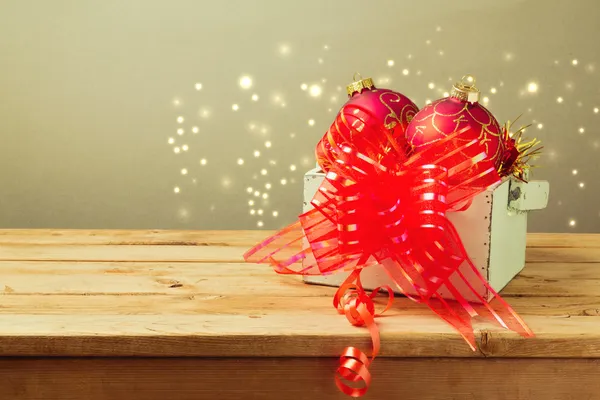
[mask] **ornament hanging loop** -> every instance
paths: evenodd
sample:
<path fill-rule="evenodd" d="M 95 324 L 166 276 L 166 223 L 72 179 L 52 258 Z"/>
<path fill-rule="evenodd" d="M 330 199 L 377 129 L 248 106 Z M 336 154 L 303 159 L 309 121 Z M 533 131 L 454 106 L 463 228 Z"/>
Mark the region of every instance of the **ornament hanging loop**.
<path fill-rule="evenodd" d="M 359 72 L 355 72 L 353 76 L 353 82 L 346 87 L 348 96 L 350 97 L 357 93 L 362 93 L 363 90 L 369 90 L 375 88 L 372 78 L 363 78 Z"/>
<path fill-rule="evenodd" d="M 474 76 L 467 74 L 462 77 L 460 83 L 458 84 L 464 88 L 475 88 L 476 84 L 476 80 Z"/>
<path fill-rule="evenodd" d="M 470 103 L 475 103 L 479 101 L 480 90 L 475 87 L 476 80 L 474 76 L 467 74 L 462 77 L 460 81 L 454 84 L 451 93 L 451 97 L 453 97 L 463 101 L 467 101 Z"/>

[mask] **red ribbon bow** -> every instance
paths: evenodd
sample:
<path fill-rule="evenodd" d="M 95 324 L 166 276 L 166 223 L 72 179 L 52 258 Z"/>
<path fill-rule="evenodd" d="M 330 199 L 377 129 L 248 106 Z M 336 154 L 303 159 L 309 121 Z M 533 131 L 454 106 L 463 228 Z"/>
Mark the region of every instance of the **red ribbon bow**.
<path fill-rule="evenodd" d="M 362 269 L 375 264 L 381 264 L 401 292 L 412 299 L 425 304 L 456 329 L 474 351 L 475 339 L 470 319 L 479 314 L 525 336 L 533 336 L 532 332 L 506 302 L 490 287 L 469 258 L 456 230 L 447 217 L 448 212 L 465 210 L 474 196 L 499 183 L 500 179 L 493 162 L 487 158 L 484 145 L 477 140 L 462 139 L 467 128 L 443 138 L 424 150 L 407 158 L 401 150 L 403 146 L 394 141 L 385 129 L 364 124 L 349 126 L 344 116 L 350 113 L 360 121 L 369 120 L 369 113 L 359 106 L 353 105 L 342 109 L 326 136 L 331 146 L 329 171 L 311 203 L 314 208 L 300 216 L 299 220 L 245 253 L 246 261 L 272 264 L 276 272 L 285 274 L 322 275 L 341 271 L 353 271 L 334 297 L 334 306 L 346 315 L 353 325 L 368 326 L 373 340 L 373 359 L 379 348 L 379 339 L 374 319 L 373 295 L 367 296 L 361 286 L 359 276 Z M 355 348 L 348 348 L 343 352 L 336 382 L 344 393 L 357 397 L 365 393 L 371 379 L 367 369 L 372 360 Z M 494 306 L 477 294 L 467 276 L 481 281 L 496 300 Z M 304 240 L 304 248 L 291 256 L 286 256 L 290 248 Z M 363 382 L 363 387 L 355 388 L 343 382 L 342 378 L 350 382 Z M 474 304 L 466 300 L 467 292 L 479 301 Z M 439 294 L 442 289 L 451 295 L 444 298 Z"/>

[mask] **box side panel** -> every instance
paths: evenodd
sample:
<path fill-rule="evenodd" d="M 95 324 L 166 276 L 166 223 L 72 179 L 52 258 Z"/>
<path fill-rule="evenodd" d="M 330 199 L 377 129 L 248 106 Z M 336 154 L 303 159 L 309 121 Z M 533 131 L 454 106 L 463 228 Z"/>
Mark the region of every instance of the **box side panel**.
<path fill-rule="evenodd" d="M 455 226 L 461 237 L 468 253 L 476 266 L 484 277 L 487 277 L 487 271 L 489 259 L 491 213 L 492 201 L 492 192 L 485 192 L 476 197 L 468 210 L 450 214 L 449 218 Z M 361 274 L 362 283 L 366 289 L 373 289 L 378 286 L 389 285 L 396 290 L 396 287 L 382 267 L 378 266 L 373 266 L 364 270 Z M 304 212 L 312 208 L 310 203 L 325 175 L 317 170 L 311 170 L 305 175 L 304 202 Z M 342 283 L 349 274 L 341 272 L 325 276 L 308 276 L 304 277 L 305 282 L 310 283 L 337 286 Z M 479 279 L 474 279 L 474 273 L 470 271 L 466 274 L 479 296 L 488 297 L 484 286 Z M 441 287 L 440 294 L 444 297 L 451 297 L 447 289 Z M 456 286 L 463 293 L 469 293 L 465 284 Z M 476 301 L 477 297 L 473 294 L 467 297 L 467 300 Z"/>
<path fill-rule="evenodd" d="M 495 291 L 499 292 L 522 270 L 525 264 L 525 259 L 527 224 L 527 213 L 510 209 L 508 207 L 510 187 L 502 185 L 493 194 L 492 220 L 493 222 L 491 239 L 492 243 L 490 257 L 489 275 L 488 277 L 490 285 Z"/>

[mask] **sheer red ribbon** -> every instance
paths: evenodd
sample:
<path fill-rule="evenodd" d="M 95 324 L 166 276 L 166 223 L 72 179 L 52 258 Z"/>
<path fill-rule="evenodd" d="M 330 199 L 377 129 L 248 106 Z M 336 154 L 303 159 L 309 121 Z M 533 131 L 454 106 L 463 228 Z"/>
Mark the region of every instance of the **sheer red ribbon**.
<path fill-rule="evenodd" d="M 375 313 L 371 296 L 366 295 L 360 284 L 360 270 L 375 264 L 381 264 L 399 290 L 413 300 L 425 304 L 456 329 L 474 351 L 477 347 L 470 318 L 480 315 L 524 336 L 533 336 L 532 332 L 515 312 L 489 285 L 470 260 L 455 228 L 447 217 L 447 212 L 458 212 L 468 208 L 473 197 L 501 182 L 493 162 L 486 158 L 485 146 L 476 139 L 467 141 L 464 129 L 440 140 L 424 150 L 407 158 L 403 150 L 404 146 L 391 137 L 386 129 L 355 122 L 369 120 L 369 112 L 355 105 L 342 109 L 326 136 L 331 148 L 329 170 L 311 203 L 314 208 L 300 216 L 298 220 L 249 250 L 244 256 L 247 262 L 270 263 L 279 274 L 323 275 L 341 271 L 353 271 L 334 297 L 334 307 L 345 314 L 353 325 L 366 326 L 370 331 L 373 342 L 372 359 L 380 349 L 378 332 L 373 320 Z M 357 397 L 365 393 L 370 382 L 370 376 L 367 368 L 371 361 L 358 349 L 348 348 L 343 353 L 336 380 L 338 387 L 346 394 Z M 478 294 L 466 276 L 473 277 L 486 287 L 496 301 L 492 305 Z M 357 389 L 346 385 L 341 379 L 352 382 L 363 381 L 363 388 Z M 356 118 L 351 127 L 344 116 L 350 114 Z M 476 298 L 478 302 L 469 302 L 465 298 Z M 295 251 L 302 242 L 302 250 Z"/>

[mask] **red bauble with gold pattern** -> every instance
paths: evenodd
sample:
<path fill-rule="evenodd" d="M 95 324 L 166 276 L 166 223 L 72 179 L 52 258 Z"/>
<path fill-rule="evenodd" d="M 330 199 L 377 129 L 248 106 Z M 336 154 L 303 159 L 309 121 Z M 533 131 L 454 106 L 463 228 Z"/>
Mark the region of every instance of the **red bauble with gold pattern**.
<path fill-rule="evenodd" d="M 395 143 L 389 147 L 401 146 L 404 150 L 407 146 L 405 142 L 405 133 L 409 123 L 418 111 L 418 107 L 407 97 L 400 93 L 387 89 L 376 88 L 371 78 L 357 80 L 346 87 L 349 99 L 342 107 L 338 114 L 355 132 L 362 132 L 365 125 L 383 127 L 389 133 L 389 137 L 382 137 L 372 138 L 367 136 L 376 132 L 381 133 L 382 129 L 364 129 L 364 135 L 354 135 L 350 141 L 358 148 L 362 148 L 365 143 L 369 143 L 394 140 Z M 332 144 L 340 144 L 343 140 L 347 145 L 348 138 L 341 139 L 335 121 L 316 147 L 317 162 L 323 171 L 327 171 L 331 162 L 336 158 L 332 152 Z M 360 118 L 355 115 L 360 110 Z"/>
<path fill-rule="evenodd" d="M 406 139 L 413 152 L 417 152 L 447 136 L 466 127 L 472 128 L 464 133 L 465 141 L 477 139 L 484 145 L 488 157 L 498 166 L 504 153 L 504 144 L 502 140 L 502 130 L 495 117 L 482 105 L 478 102 L 479 92 L 475 86 L 475 80 L 470 76 L 465 76 L 460 82 L 454 85 L 451 95 L 433 102 L 425 107 L 414 116 L 406 131 Z"/>

